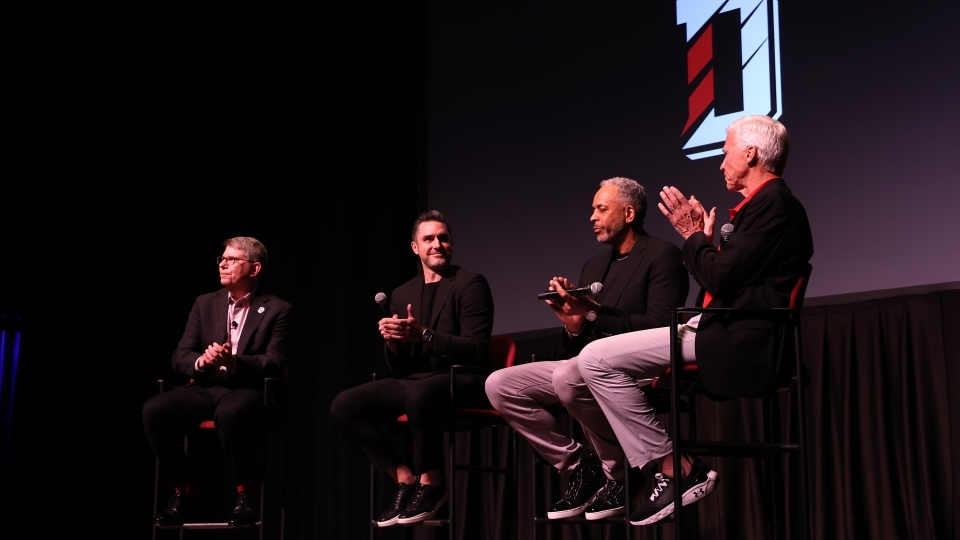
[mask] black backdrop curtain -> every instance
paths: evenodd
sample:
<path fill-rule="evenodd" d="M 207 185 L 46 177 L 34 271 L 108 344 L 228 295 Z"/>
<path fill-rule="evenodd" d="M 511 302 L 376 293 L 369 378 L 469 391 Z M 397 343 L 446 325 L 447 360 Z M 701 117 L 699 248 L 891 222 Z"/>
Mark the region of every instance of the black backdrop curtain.
<path fill-rule="evenodd" d="M 811 468 L 814 538 L 956 538 L 960 513 L 960 468 L 953 465 L 960 462 L 960 394 L 955 390 L 960 382 L 960 291 L 955 290 L 804 309 L 803 320 L 805 358 L 813 379 L 810 398 Z"/>

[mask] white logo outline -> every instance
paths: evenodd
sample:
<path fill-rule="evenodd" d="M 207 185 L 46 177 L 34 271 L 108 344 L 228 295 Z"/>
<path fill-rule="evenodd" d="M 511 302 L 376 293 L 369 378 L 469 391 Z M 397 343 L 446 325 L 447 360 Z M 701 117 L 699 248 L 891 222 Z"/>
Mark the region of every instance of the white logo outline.
<path fill-rule="evenodd" d="M 715 17 L 722 13 L 738 10 L 740 15 L 741 65 L 743 96 L 743 110 L 716 116 L 712 101 L 715 95 L 709 56 L 689 83 L 699 79 L 688 95 L 688 121 L 681 134 L 683 152 L 692 160 L 720 155 L 727 125 L 735 119 L 748 114 L 762 114 L 777 119 L 783 113 L 781 79 L 780 41 L 778 0 L 677 0 L 677 25 L 685 25 L 688 50 L 688 65 L 691 61 L 691 51 L 698 46 Z M 709 96 L 710 103 L 704 107 L 704 96 Z M 706 38 L 712 39 L 712 32 Z"/>

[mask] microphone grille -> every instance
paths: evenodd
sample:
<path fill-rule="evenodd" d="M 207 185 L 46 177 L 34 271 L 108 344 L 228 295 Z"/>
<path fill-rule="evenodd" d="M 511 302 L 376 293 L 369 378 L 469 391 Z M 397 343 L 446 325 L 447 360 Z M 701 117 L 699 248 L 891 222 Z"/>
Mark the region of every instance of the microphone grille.
<path fill-rule="evenodd" d="M 722 238 L 726 240 L 733 233 L 734 227 L 732 223 L 726 223 L 721 228 L 721 234 Z"/>
<path fill-rule="evenodd" d="M 383 305 L 385 303 L 387 299 L 387 295 L 386 294 L 382 292 L 378 292 L 375 296 L 375 300 L 377 304 Z"/>
<path fill-rule="evenodd" d="M 599 282 L 595 282 L 590 285 L 591 292 L 594 294 L 597 294 L 601 291 L 602 287 L 602 283 Z"/>

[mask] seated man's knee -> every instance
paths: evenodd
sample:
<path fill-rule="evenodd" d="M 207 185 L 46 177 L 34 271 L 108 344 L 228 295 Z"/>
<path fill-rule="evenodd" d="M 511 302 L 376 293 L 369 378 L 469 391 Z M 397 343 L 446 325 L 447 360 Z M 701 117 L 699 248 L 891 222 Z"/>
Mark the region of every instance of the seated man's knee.
<path fill-rule="evenodd" d="M 332 401 L 330 407 L 330 416 L 336 426 L 342 426 L 347 419 L 351 417 L 352 406 L 349 391 L 341 391 Z"/>
<path fill-rule="evenodd" d="M 164 409 L 159 405 L 159 400 L 151 398 L 152 399 L 147 400 L 143 407 L 141 414 L 143 425 L 148 426 L 153 425 L 161 416 L 164 412 Z"/>
<path fill-rule="evenodd" d="M 501 369 L 494 372 L 488 376 L 484 384 L 485 393 L 491 404 L 494 408 L 499 409 L 499 405 L 504 401 L 505 396 L 503 391 L 506 387 L 505 384 L 509 369 Z"/>
<path fill-rule="evenodd" d="M 586 386 L 579 370 L 578 363 L 578 359 L 575 358 L 569 361 L 558 363 L 552 374 L 552 382 L 554 390 L 561 401 L 565 403 L 570 403 L 583 394 L 590 394 Z"/>
<path fill-rule="evenodd" d="M 598 377 L 605 371 L 606 367 L 601 358 L 593 346 L 595 342 L 592 342 L 583 348 L 577 358 L 576 366 L 580 375 L 584 381 L 589 381 Z"/>

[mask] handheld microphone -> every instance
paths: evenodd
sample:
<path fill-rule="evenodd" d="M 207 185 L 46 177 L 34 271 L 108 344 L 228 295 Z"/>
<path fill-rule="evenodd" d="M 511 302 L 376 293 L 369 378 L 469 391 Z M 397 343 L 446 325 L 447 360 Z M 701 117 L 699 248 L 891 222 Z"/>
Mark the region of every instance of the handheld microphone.
<path fill-rule="evenodd" d="M 602 283 L 598 282 L 595 282 L 587 287 L 581 287 L 568 290 L 567 293 L 574 296 L 581 296 L 599 293 L 602 288 Z M 548 291 L 537 295 L 538 300 L 559 299 L 561 295 L 556 291 Z"/>
<path fill-rule="evenodd" d="M 728 240 L 734 230 L 734 227 L 732 223 L 727 223 L 722 226 L 720 231 L 721 237 L 721 245 L 725 244 Z"/>
<path fill-rule="evenodd" d="M 378 292 L 375 296 L 375 301 L 380 307 L 384 317 L 389 318 L 393 316 L 390 313 L 386 294 L 382 292 Z"/>

